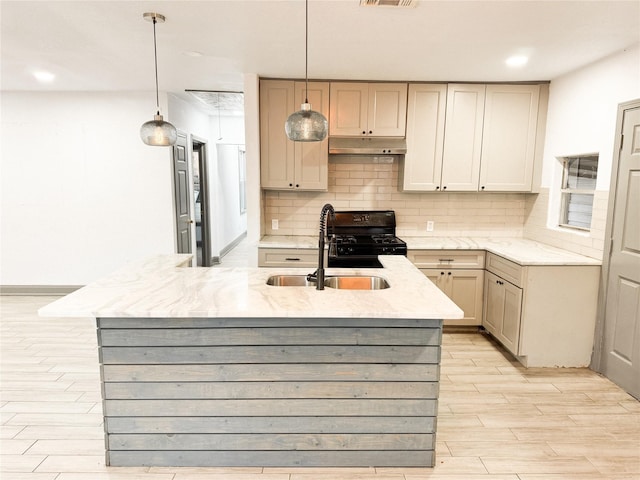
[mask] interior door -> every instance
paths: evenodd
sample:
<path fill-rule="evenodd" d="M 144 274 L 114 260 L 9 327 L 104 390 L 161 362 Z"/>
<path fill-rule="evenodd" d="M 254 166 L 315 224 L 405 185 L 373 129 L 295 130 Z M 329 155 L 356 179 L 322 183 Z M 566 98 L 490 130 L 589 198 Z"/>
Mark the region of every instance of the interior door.
<path fill-rule="evenodd" d="M 192 239 L 191 235 L 193 220 L 191 209 L 190 185 L 187 150 L 187 142 L 186 135 L 182 134 L 178 134 L 177 142 L 173 147 L 174 189 L 175 210 L 177 242 L 176 247 L 177 253 L 192 253 Z"/>
<path fill-rule="evenodd" d="M 602 358 L 602 373 L 634 396 L 640 399 L 640 105 L 637 101 L 635 108 L 629 108 L 623 111 L 621 134 L 617 176 L 614 168 L 615 185 L 610 192 L 613 197 L 613 212 L 609 211 L 611 224 L 611 248 L 608 267 L 604 328 L 604 350 Z"/>

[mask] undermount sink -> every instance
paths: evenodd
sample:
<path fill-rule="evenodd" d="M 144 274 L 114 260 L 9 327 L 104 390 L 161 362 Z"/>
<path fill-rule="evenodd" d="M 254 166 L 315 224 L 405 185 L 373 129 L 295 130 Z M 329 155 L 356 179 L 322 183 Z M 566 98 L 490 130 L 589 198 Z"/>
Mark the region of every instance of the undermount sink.
<path fill-rule="evenodd" d="M 324 286 L 328 288 L 355 290 L 377 290 L 389 288 L 389 284 L 384 278 L 377 276 L 364 276 L 355 275 L 351 276 L 335 276 L 325 277 Z M 266 283 L 272 286 L 316 286 L 316 282 L 312 280 L 308 280 L 306 275 L 275 275 L 269 277 Z"/>

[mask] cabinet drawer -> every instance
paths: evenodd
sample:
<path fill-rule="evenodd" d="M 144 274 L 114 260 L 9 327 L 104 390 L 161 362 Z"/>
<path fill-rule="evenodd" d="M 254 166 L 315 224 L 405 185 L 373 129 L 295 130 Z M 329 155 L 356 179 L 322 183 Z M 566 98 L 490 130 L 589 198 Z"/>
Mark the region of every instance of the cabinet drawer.
<path fill-rule="evenodd" d="M 417 268 L 437 268 L 460 269 L 485 269 L 485 252 L 474 250 L 408 250 L 408 258 Z"/>
<path fill-rule="evenodd" d="M 317 250 L 311 249 L 289 249 L 267 248 L 259 248 L 259 252 L 258 267 L 313 267 L 317 265 L 318 261 L 318 257 Z"/>
<path fill-rule="evenodd" d="M 486 260 L 486 270 L 487 270 L 497 275 L 511 283 L 519 287 L 522 287 L 523 281 L 523 267 L 513 262 L 491 253 L 488 253 Z"/>

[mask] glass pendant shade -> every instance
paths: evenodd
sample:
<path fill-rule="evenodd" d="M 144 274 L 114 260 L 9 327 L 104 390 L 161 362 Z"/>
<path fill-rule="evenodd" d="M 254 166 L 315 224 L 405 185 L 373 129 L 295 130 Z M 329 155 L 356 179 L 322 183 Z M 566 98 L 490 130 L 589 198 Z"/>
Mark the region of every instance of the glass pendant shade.
<path fill-rule="evenodd" d="M 146 145 L 155 146 L 169 146 L 174 144 L 177 140 L 177 130 L 171 123 L 164 121 L 162 115 L 156 114 L 154 119 L 143 124 L 140 130 L 140 136 L 142 140 Z"/>
<path fill-rule="evenodd" d="M 293 141 L 306 142 L 321 141 L 326 138 L 328 129 L 328 120 L 320 113 L 311 109 L 310 103 L 303 103 L 300 110 L 290 115 L 285 123 L 285 130 L 288 138 Z"/>
<path fill-rule="evenodd" d="M 158 13 L 148 12 L 143 14 L 144 19 L 153 23 L 153 27 L 155 78 L 155 87 L 157 112 L 153 120 L 144 123 L 141 127 L 140 132 L 140 136 L 142 140 L 146 145 L 155 146 L 170 146 L 176 143 L 177 139 L 177 130 L 171 123 L 164 121 L 162 115 L 160 115 L 159 100 L 158 77 L 157 47 L 156 36 L 156 25 L 159 21 L 161 23 L 167 20 L 165 16 Z"/>

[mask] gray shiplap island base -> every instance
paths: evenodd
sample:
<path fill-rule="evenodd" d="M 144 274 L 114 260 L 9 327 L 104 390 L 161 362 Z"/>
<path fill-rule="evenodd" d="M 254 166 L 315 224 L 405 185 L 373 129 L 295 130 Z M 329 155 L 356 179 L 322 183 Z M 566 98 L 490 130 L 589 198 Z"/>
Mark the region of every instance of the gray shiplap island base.
<path fill-rule="evenodd" d="M 385 291 L 320 291 L 307 287 L 262 287 L 271 269 L 245 269 L 244 278 L 256 277 L 256 291 L 246 287 L 248 297 L 255 293 L 258 305 L 266 294 L 272 310 L 263 309 L 260 316 L 250 307 L 236 306 L 237 315 L 202 315 L 216 306 L 195 305 L 194 293 L 180 305 L 172 303 L 165 308 L 181 315 L 139 315 L 133 296 L 107 299 L 91 309 L 97 321 L 108 466 L 434 466 L 442 317 L 458 317 L 462 313 L 404 258 L 390 261 L 375 273 L 384 276 L 392 286 Z M 42 315 L 80 314 L 89 303 L 89 297 L 98 298 L 96 283 L 62 299 L 41 310 Z M 159 277 L 204 275 L 219 278 L 206 270 L 174 267 L 158 273 Z M 328 302 L 323 312 L 296 313 L 299 306 L 317 300 Z M 156 274 L 131 275 L 130 270 L 120 278 L 135 283 L 155 283 Z M 116 275 L 100 282 L 105 293 L 116 279 Z M 209 299 L 223 309 L 224 299 Z M 237 268 L 225 272 L 232 282 Z M 348 305 L 361 307 L 348 315 Z M 164 294 L 175 295 L 172 286 Z M 226 298 L 227 302 L 237 302 L 239 298 Z M 431 310 L 425 308 L 431 298 Z M 400 282 L 407 282 L 403 292 Z"/>

